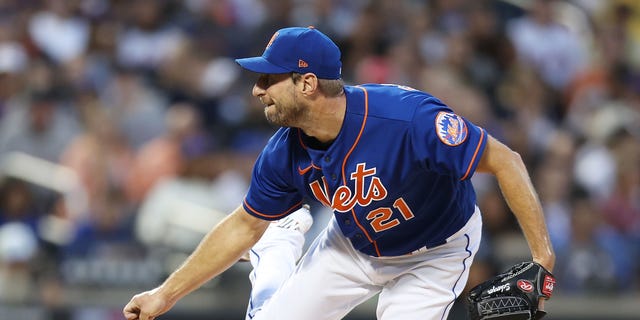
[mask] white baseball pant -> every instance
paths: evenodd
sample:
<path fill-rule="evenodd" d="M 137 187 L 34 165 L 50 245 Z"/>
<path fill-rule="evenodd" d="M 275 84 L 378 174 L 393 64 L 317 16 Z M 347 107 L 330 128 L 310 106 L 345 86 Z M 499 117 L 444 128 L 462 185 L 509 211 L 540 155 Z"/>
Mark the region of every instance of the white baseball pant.
<path fill-rule="evenodd" d="M 294 269 L 295 256 L 302 247 L 303 238 L 299 238 L 290 230 L 280 235 L 273 233 L 262 238 L 252 251 L 252 262 L 255 268 L 251 275 L 253 287 L 246 319 L 257 320 L 297 320 L 301 319 L 318 320 L 341 319 L 359 304 L 379 293 L 376 315 L 378 320 L 413 319 L 445 320 L 456 298 L 460 295 L 467 281 L 471 264 L 480 244 L 482 223 L 478 207 L 466 225 L 448 239 L 445 244 L 424 250 L 416 254 L 393 257 L 372 257 L 355 250 L 349 241 L 342 234 L 334 217 L 328 226 L 314 241 L 305 255 Z"/>

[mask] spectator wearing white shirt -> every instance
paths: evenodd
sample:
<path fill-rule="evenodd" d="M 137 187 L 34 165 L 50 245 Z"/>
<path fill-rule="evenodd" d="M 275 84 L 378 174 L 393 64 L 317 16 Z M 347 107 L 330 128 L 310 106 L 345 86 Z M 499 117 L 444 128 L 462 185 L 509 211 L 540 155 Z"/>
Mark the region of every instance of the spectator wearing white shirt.
<path fill-rule="evenodd" d="M 573 32 L 554 19 L 556 0 L 540 0 L 531 2 L 531 7 L 529 13 L 522 17 L 511 21 L 507 26 L 507 35 L 513 43 L 520 59 L 523 63 L 531 65 L 536 69 L 546 84 L 557 90 L 562 90 L 572 81 L 579 71 L 586 67 L 587 59 L 587 53 L 577 34 Z"/>

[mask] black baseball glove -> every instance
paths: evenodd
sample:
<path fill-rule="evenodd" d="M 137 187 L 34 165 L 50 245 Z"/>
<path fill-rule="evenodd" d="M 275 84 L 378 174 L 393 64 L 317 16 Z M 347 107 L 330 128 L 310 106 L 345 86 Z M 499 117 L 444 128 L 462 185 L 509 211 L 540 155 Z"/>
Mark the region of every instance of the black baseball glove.
<path fill-rule="evenodd" d="M 476 286 L 470 290 L 468 298 L 470 319 L 475 320 L 528 320 L 541 319 L 547 313 L 542 310 L 538 310 L 539 298 L 550 299 L 556 281 L 554 276 L 538 263 L 532 262 L 523 262 L 512 267 L 505 272 Z"/>

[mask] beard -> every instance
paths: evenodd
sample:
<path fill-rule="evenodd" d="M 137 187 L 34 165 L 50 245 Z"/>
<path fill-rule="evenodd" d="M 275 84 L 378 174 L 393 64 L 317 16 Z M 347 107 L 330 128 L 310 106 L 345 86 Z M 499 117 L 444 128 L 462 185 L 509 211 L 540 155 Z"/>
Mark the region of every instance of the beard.
<path fill-rule="evenodd" d="M 300 123 L 304 116 L 307 109 L 294 98 L 292 102 L 288 103 L 283 103 L 273 104 L 269 106 L 264 109 L 266 119 L 272 124 L 284 127 L 292 127 Z"/>

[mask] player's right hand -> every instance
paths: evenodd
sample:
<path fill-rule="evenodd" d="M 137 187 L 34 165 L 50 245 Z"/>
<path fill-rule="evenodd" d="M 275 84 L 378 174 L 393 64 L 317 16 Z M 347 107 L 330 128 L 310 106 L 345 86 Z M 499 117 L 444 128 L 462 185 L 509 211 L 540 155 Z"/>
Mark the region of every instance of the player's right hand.
<path fill-rule="evenodd" d="M 160 292 L 158 288 L 135 295 L 124 308 L 123 311 L 124 317 L 128 320 L 153 320 L 158 316 L 168 311 L 175 303 L 175 301 L 171 301 L 163 296 Z"/>

